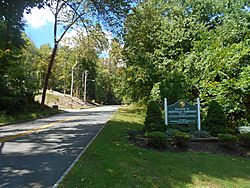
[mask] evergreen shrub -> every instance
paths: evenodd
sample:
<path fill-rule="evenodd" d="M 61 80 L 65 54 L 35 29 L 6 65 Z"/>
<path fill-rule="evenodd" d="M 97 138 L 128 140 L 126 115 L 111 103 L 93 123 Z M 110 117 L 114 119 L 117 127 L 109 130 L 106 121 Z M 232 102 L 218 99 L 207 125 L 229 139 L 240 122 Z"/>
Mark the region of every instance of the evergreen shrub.
<path fill-rule="evenodd" d="M 235 149 L 236 146 L 238 141 L 238 137 L 230 134 L 218 134 L 218 138 L 220 145 L 228 149 Z"/>
<path fill-rule="evenodd" d="M 171 128 L 167 128 L 167 131 L 166 129 L 165 134 L 167 139 L 172 139 L 175 133 L 178 132 L 179 132 L 179 130 Z"/>
<path fill-rule="evenodd" d="M 212 136 L 210 135 L 209 132 L 202 130 L 198 131 L 200 130 L 197 130 L 193 132 L 192 135 L 193 138 L 208 138 Z"/>
<path fill-rule="evenodd" d="M 151 132 L 156 131 L 165 132 L 166 128 L 166 127 L 164 123 L 164 118 L 163 120 L 162 115 L 159 104 L 158 103 L 154 101 L 150 101 L 148 105 L 146 116 L 144 123 L 144 126 L 143 131 L 146 132 Z"/>
<path fill-rule="evenodd" d="M 238 135 L 239 140 L 240 144 L 240 145 L 250 148 L 250 132 L 246 133 L 243 133 Z"/>
<path fill-rule="evenodd" d="M 190 132 L 190 129 L 188 125 L 170 125 L 171 127 L 172 128 L 177 130 L 181 132 L 185 132 L 188 133 Z"/>
<path fill-rule="evenodd" d="M 219 103 L 213 100 L 209 103 L 208 110 L 208 112 L 206 117 L 204 121 L 204 125 L 206 129 L 210 132 L 211 135 L 216 136 L 217 136 L 218 133 L 225 133 L 226 131 L 226 118 L 222 109 L 222 108 Z"/>
<path fill-rule="evenodd" d="M 154 147 L 159 148 L 161 149 L 166 147 L 167 143 L 166 145 L 167 141 L 166 138 L 165 133 L 157 131 L 153 131 L 155 132 L 148 132 L 144 135 L 148 138 L 148 144 Z"/>
<path fill-rule="evenodd" d="M 173 137 L 174 145 L 176 145 L 178 147 L 182 148 L 186 148 L 188 145 L 191 138 L 190 134 L 188 133 L 178 131 L 178 132 L 175 133 Z"/>

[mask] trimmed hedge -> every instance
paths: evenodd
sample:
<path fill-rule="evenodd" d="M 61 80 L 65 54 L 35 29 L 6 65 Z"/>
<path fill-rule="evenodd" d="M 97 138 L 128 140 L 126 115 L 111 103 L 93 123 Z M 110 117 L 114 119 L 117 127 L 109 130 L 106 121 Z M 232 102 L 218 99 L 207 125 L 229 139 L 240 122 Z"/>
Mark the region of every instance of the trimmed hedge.
<path fill-rule="evenodd" d="M 200 130 L 197 130 L 193 132 L 192 135 L 193 138 L 208 138 L 212 136 L 210 135 L 209 132 L 202 130 L 198 131 Z"/>
<path fill-rule="evenodd" d="M 209 131 L 211 135 L 216 136 L 220 133 L 225 133 L 226 131 L 226 118 L 221 106 L 219 103 L 213 100 L 209 103 L 208 108 L 208 112 L 203 124 L 206 129 L 207 130 Z"/>
<path fill-rule="evenodd" d="M 229 134 L 218 134 L 218 138 L 220 142 L 229 142 L 234 141 L 232 142 L 237 142 L 238 140 L 237 136 L 236 136 Z"/>
<path fill-rule="evenodd" d="M 188 133 L 177 131 L 179 132 L 174 133 L 173 137 L 174 145 L 176 145 L 178 147 L 182 148 L 186 148 L 188 145 L 191 138 L 190 134 Z"/>
<path fill-rule="evenodd" d="M 189 125 L 168 125 L 173 129 L 175 129 L 181 132 L 184 132 L 189 133 L 190 132 L 190 128 Z"/>
<path fill-rule="evenodd" d="M 238 141 L 238 137 L 230 134 L 218 134 L 218 139 L 220 143 L 220 145 L 228 149 L 235 149 Z"/>
<path fill-rule="evenodd" d="M 246 133 L 243 133 L 238 135 L 239 140 L 240 144 L 240 145 L 250 148 L 250 132 Z"/>
<path fill-rule="evenodd" d="M 166 147 L 167 143 L 167 139 L 166 138 L 165 133 L 157 131 L 153 131 L 155 132 L 148 132 L 144 135 L 148 138 L 148 144 L 154 147 L 159 148 L 161 149 Z"/>
<path fill-rule="evenodd" d="M 172 139 L 173 138 L 175 133 L 177 132 L 181 132 L 179 130 L 171 128 L 167 128 L 166 132 L 165 132 L 167 140 L 168 139 Z"/>

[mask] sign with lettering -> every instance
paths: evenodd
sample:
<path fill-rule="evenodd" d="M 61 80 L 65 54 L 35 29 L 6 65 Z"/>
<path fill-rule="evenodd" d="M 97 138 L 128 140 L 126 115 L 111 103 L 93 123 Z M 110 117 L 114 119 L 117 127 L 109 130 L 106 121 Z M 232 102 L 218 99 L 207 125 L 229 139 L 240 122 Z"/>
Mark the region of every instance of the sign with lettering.
<path fill-rule="evenodd" d="M 197 105 L 192 105 L 182 100 L 180 100 L 175 103 L 167 106 L 167 113 L 168 121 L 167 119 L 169 125 L 180 124 L 197 124 L 198 115 L 197 110 Z"/>

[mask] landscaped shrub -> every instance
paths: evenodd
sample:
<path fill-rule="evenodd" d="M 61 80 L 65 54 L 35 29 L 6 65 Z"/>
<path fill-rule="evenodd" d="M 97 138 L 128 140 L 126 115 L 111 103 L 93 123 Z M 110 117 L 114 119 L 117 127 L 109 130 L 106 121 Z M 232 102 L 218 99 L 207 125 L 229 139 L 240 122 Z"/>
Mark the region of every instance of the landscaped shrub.
<path fill-rule="evenodd" d="M 237 135 L 238 132 L 237 131 L 235 128 L 231 128 L 228 127 L 225 129 L 225 133 L 233 135 Z"/>
<path fill-rule="evenodd" d="M 166 126 L 164 125 L 164 121 L 162 117 L 162 115 L 159 104 L 158 103 L 154 101 L 150 101 L 148 105 L 146 116 L 144 123 L 144 129 L 143 127 L 144 132 L 150 132 L 157 131 L 164 132 L 166 130 Z"/>
<path fill-rule="evenodd" d="M 215 136 L 219 133 L 225 133 L 226 125 L 226 118 L 222 109 L 219 103 L 213 100 L 213 101 L 210 102 L 208 108 L 208 112 L 206 117 L 204 121 L 204 125 L 206 129 L 210 132 L 211 135 Z"/>
<path fill-rule="evenodd" d="M 154 147 L 159 148 L 161 149 L 166 147 L 166 140 L 167 142 L 165 134 L 162 132 L 155 131 L 153 132 L 148 132 L 144 135 L 148 138 L 148 144 Z"/>
<path fill-rule="evenodd" d="M 238 135 L 239 141 L 242 146 L 249 147 L 250 149 L 250 132 L 246 133 L 243 133 Z"/>
<path fill-rule="evenodd" d="M 180 132 L 176 132 L 173 137 L 174 145 L 176 145 L 178 147 L 183 148 L 187 147 L 191 138 L 190 134 L 188 133 L 182 132 L 178 131 Z"/>
<path fill-rule="evenodd" d="M 181 132 L 179 130 L 171 128 L 167 128 L 167 131 L 166 129 L 165 134 L 167 139 L 172 139 L 174 135 L 176 132 Z"/>
<path fill-rule="evenodd" d="M 208 138 L 212 136 L 210 135 L 209 132 L 202 130 L 198 131 L 200 130 L 197 130 L 193 132 L 192 135 L 193 138 Z"/>
<path fill-rule="evenodd" d="M 237 144 L 238 140 L 237 136 L 236 136 L 229 134 L 218 134 L 218 139 L 220 143 L 220 145 L 228 149 L 235 149 L 235 148 Z"/>
<path fill-rule="evenodd" d="M 240 126 L 242 127 L 238 127 L 239 134 L 240 133 L 243 134 L 241 133 L 246 133 L 250 132 L 250 126 Z"/>
<path fill-rule="evenodd" d="M 181 132 L 184 132 L 189 133 L 190 131 L 190 129 L 188 125 L 168 125 L 172 127 L 171 128 L 178 130 Z"/>
<path fill-rule="evenodd" d="M 244 126 L 249 127 L 250 127 L 250 120 L 249 122 L 250 118 L 250 114 L 249 117 L 249 119 L 245 118 L 240 119 L 235 122 L 237 123 L 238 127 L 242 127 L 242 126 L 246 127 Z"/>

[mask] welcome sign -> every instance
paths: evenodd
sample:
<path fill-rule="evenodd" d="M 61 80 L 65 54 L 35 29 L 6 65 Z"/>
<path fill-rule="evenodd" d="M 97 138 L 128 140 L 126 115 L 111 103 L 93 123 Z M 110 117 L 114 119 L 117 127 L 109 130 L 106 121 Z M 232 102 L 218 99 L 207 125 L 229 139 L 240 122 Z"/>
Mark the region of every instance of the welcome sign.
<path fill-rule="evenodd" d="M 169 105 L 167 109 L 168 123 L 169 125 L 173 124 L 197 124 L 198 113 L 197 112 L 197 107 L 196 105 L 192 105 L 184 101 L 180 100 L 175 103 L 176 104 Z"/>
<path fill-rule="evenodd" d="M 167 100 L 165 97 L 164 101 L 165 119 L 165 123 L 166 125 L 187 124 L 197 124 L 198 126 L 198 130 L 201 130 L 200 115 L 200 102 L 198 97 L 197 101 L 197 105 L 192 105 L 182 100 L 180 100 L 175 103 L 171 105 L 167 105 Z"/>

